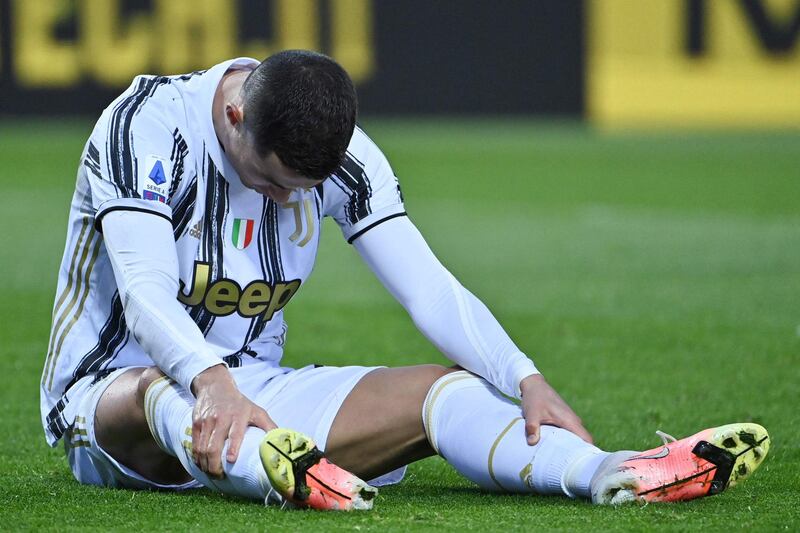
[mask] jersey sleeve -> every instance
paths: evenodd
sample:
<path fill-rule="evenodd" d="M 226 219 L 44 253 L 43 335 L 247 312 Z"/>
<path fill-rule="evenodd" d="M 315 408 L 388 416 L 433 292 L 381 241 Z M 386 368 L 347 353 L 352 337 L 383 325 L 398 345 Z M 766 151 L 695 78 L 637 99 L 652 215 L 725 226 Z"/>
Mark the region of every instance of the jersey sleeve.
<path fill-rule="evenodd" d="M 360 128 L 356 127 L 353 137 L 348 148 L 344 162 L 325 182 L 324 214 L 333 217 L 340 227 L 346 240 L 351 243 L 368 230 L 386 221 L 406 214 L 400 185 L 388 161 L 382 152 Z"/>
<path fill-rule="evenodd" d="M 126 322 L 134 338 L 162 371 L 189 390 L 195 377 L 209 367 L 225 363 L 209 348 L 202 333 L 181 304 L 175 297 L 179 290 L 179 262 L 170 225 L 162 219 L 131 210 L 112 211 L 103 219 L 104 241 L 114 273 L 124 310 Z"/>
<path fill-rule="evenodd" d="M 474 295 L 461 285 L 455 278 L 437 259 L 415 226 L 407 219 L 399 219 L 383 224 L 354 243 L 355 248 L 386 288 L 408 312 L 418 329 L 449 359 L 466 369 L 485 378 L 505 395 L 521 398 L 520 383 L 524 378 L 539 373 L 532 360 L 519 349 L 486 306 Z"/>
<path fill-rule="evenodd" d="M 168 86 L 164 78 L 137 78 L 133 85 L 103 114 L 87 144 L 83 158 L 83 164 L 87 169 L 87 175 L 95 217 L 95 227 L 102 232 L 101 220 L 103 216 L 114 210 L 122 210 L 146 212 L 171 220 L 172 213 L 169 203 L 179 184 L 180 177 L 179 166 L 175 164 L 176 136 L 181 116 L 176 113 L 174 103 L 172 107 L 166 104 L 173 101 L 169 94 L 174 90 Z"/>

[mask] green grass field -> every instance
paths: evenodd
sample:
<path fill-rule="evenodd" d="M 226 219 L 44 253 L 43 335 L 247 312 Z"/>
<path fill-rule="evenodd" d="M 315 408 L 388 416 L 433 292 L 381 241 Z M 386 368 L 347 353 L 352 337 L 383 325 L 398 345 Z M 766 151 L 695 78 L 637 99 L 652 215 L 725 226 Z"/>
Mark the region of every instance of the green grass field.
<path fill-rule="evenodd" d="M 800 275 L 800 133 L 600 135 L 575 124 L 515 122 L 406 122 L 367 120 L 364 126 L 386 151 L 403 185 L 408 211 L 444 264 L 492 309 L 511 334 L 584 420 L 600 446 L 607 449 L 655 447 L 657 428 L 679 436 L 731 421 L 756 421 L 771 430 L 772 448 L 764 465 L 747 483 L 718 497 L 681 504 L 597 508 L 567 499 L 484 494 L 436 457 L 411 466 L 405 483 L 382 491 L 373 512 L 347 515 L 280 511 L 202 491 L 191 494 L 119 491 L 79 486 L 72 477 L 61 449 L 47 448 L 39 421 L 38 384 L 47 344 L 52 303 L 78 155 L 91 127 L 88 123 L 0 122 L 0 270 L 5 287 L 0 303 L 0 360 L 6 377 L 0 391 L 0 529 L 249 530 L 396 530 L 629 529 L 709 530 L 800 528 Z M 316 272 L 287 309 L 290 330 L 286 364 L 409 364 L 443 361 L 330 224 L 326 227 Z M 363 327 L 344 336 L 353 323 Z"/>

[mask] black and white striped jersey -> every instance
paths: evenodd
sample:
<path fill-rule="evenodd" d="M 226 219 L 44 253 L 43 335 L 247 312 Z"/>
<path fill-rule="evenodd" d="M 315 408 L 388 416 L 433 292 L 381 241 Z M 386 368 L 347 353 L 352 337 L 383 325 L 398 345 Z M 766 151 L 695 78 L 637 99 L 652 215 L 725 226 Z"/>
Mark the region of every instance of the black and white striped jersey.
<path fill-rule="evenodd" d="M 209 70 L 181 76 L 141 76 L 103 112 L 82 152 L 69 218 L 66 246 L 59 273 L 51 334 L 41 384 L 41 412 L 48 441 L 54 446 L 74 418 L 69 401 L 92 381 L 87 376 L 99 378 L 120 367 L 153 365 L 153 361 L 130 334 L 110 261 L 103 242 L 100 218 L 115 209 L 144 211 L 170 220 L 178 256 L 181 288 L 177 296 L 215 354 L 233 367 L 258 357 L 279 366 L 286 329 L 282 310 L 311 272 L 318 247 L 322 217 L 333 216 L 349 243 L 375 224 L 405 214 L 399 184 L 383 154 L 361 129 L 356 128 L 343 164 L 317 188 L 294 191 L 286 204 L 279 204 L 243 186 L 220 146 L 212 124 L 212 101 L 218 84 L 227 70 L 254 68 L 259 62 L 244 57 L 219 64 Z"/>

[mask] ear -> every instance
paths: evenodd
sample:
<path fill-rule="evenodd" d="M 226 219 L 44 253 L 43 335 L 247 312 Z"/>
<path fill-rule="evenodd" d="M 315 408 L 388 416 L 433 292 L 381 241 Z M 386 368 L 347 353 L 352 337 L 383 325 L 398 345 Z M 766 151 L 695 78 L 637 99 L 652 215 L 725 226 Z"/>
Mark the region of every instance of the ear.
<path fill-rule="evenodd" d="M 243 110 L 241 106 L 231 103 L 227 103 L 225 107 L 225 111 L 226 117 L 229 122 L 231 126 L 235 127 L 243 122 Z"/>

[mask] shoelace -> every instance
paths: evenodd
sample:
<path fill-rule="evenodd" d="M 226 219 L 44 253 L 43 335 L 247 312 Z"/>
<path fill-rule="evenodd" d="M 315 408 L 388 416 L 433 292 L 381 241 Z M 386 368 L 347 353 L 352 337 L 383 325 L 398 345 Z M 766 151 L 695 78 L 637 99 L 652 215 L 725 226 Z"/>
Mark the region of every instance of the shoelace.
<path fill-rule="evenodd" d="M 264 499 L 264 506 L 276 506 L 282 509 L 292 508 L 296 507 L 273 488 L 271 486 L 268 492 Z"/>
<path fill-rule="evenodd" d="M 666 445 L 671 442 L 675 442 L 678 440 L 677 439 L 670 435 L 660 430 L 657 430 L 656 433 L 662 440 L 664 445 Z"/>

